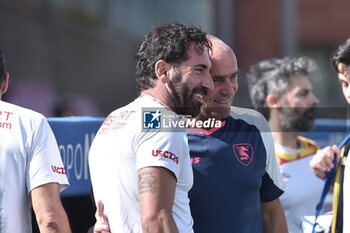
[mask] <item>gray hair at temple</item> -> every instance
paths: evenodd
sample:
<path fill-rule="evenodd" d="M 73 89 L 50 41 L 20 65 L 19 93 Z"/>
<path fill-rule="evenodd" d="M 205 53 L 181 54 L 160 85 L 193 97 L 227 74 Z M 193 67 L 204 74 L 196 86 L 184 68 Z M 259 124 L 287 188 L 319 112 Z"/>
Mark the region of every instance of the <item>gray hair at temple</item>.
<path fill-rule="evenodd" d="M 287 90 L 290 83 L 291 78 L 296 75 L 303 75 L 307 76 L 311 72 L 315 70 L 316 66 L 314 61 L 307 57 L 291 58 L 286 57 L 281 59 L 274 59 L 264 60 L 258 63 L 251 66 L 248 74 L 247 75 L 248 85 L 250 97 L 253 105 L 256 110 L 263 114 L 268 121 L 270 116 L 270 111 L 267 105 L 266 98 L 269 94 L 274 94 L 280 97 L 284 95 Z"/>

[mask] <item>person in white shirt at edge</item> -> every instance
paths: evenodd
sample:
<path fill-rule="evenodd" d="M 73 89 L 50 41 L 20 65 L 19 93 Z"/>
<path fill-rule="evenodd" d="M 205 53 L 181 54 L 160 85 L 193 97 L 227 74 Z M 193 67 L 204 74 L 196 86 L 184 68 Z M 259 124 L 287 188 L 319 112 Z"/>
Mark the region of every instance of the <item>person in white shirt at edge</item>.
<path fill-rule="evenodd" d="M 39 228 L 41 233 L 52 232 L 56 232 L 67 233 L 71 232 L 68 219 L 60 200 L 59 192 L 68 187 L 69 184 L 65 173 L 55 137 L 45 117 L 38 113 L 1 100 L 2 95 L 7 91 L 9 80 L 9 74 L 5 72 L 3 52 L 0 49 L 0 82 L 1 86 L 0 93 L 0 233 L 25 233 L 32 232 L 31 219 L 31 205 L 34 211 Z"/>
<path fill-rule="evenodd" d="M 138 98 L 129 104 L 112 112 L 106 119 L 99 130 L 91 146 L 89 157 L 89 162 L 92 185 L 96 202 L 102 200 L 105 206 L 104 211 L 109 220 L 111 232 L 153 232 L 178 232 L 183 233 L 192 232 L 193 220 L 190 213 L 188 193 L 193 184 L 193 174 L 190 161 L 188 144 L 185 129 L 173 129 L 168 132 L 163 132 L 159 130 L 152 130 L 144 132 L 142 122 L 143 108 L 156 108 L 173 117 L 173 121 L 180 121 L 178 115 L 197 116 L 209 90 L 213 89 L 213 82 L 209 72 L 211 65 L 208 52 L 211 48 L 211 43 L 206 39 L 206 34 L 196 27 L 175 23 L 156 25 L 143 39 L 139 45 L 136 57 L 136 73 L 137 89 L 140 94 Z M 155 112 L 154 118 L 158 117 Z"/>
<path fill-rule="evenodd" d="M 346 233 L 350 232 L 350 169 L 347 161 L 350 147 L 350 142 L 347 142 L 344 148 L 340 150 L 337 145 L 329 146 L 322 149 L 318 150 L 316 154 L 311 161 L 310 165 L 315 175 L 324 180 L 326 176 L 334 166 L 333 164 L 334 152 L 337 156 L 337 174 L 334 180 L 333 207 L 333 213 L 332 232 L 341 233 Z M 332 65 L 337 74 L 339 83 L 340 83 L 344 97 L 348 105 L 350 105 L 350 37 L 345 42 L 338 47 L 331 59 Z"/>
<path fill-rule="evenodd" d="M 274 140 L 276 157 L 286 186 L 286 191 L 280 197 L 281 203 L 285 212 L 289 233 L 302 233 L 301 220 L 304 215 L 313 215 L 318 201 L 321 195 L 324 182 L 313 174 L 309 166 L 309 162 L 318 149 L 317 144 L 310 139 L 301 136 L 300 133 L 310 131 L 314 125 L 314 108 L 319 102 L 313 93 L 311 84 L 307 76 L 315 69 L 314 63 L 311 59 L 304 57 L 298 58 L 288 58 L 264 60 L 252 66 L 248 75 L 249 90 L 253 106 L 265 116 L 270 126 Z"/>

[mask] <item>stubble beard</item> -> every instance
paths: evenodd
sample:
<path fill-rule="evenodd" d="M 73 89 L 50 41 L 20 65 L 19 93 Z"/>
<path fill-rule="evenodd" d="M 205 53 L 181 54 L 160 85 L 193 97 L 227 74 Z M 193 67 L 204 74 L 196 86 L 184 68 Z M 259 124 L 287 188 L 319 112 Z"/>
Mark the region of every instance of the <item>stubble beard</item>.
<path fill-rule="evenodd" d="M 307 132 L 314 128 L 314 118 L 313 113 L 315 109 L 314 108 L 314 107 L 306 109 L 303 113 L 301 110 L 303 109 L 299 108 L 295 108 L 287 107 L 286 108 L 282 108 L 281 107 L 279 116 L 280 126 L 283 131 L 290 132 Z"/>
<path fill-rule="evenodd" d="M 188 86 L 185 85 L 187 84 L 181 84 L 181 82 L 183 78 L 180 72 L 176 72 L 175 76 L 174 76 L 173 80 L 170 81 L 169 86 L 172 92 L 173 108 L 174 112 L 181 116 L 185 116 L 189 118 L 191 118 L 197 116 L 200 112 L 201 106 L 202 104 L 198 102 L 194 101 L 194 95 L 195 91 L 199 90 L 204 87 L 197 87 L 195 88 L 191 91 Z M 206 93 L 205 91 L 202 93 Z"/>

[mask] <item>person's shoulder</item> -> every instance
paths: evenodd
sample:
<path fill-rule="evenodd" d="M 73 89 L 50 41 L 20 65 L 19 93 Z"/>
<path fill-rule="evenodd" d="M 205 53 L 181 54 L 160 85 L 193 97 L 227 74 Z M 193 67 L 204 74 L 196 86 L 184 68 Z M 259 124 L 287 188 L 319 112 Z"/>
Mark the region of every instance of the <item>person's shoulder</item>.
<path fill-rule="evenodd" d="M 248 124 L 256 126 L 260 131 L 265 132 L 270 132 L 270 129 L 266 120 L 264 116 L 259 112 L 253 109 L 248 108 L 238 107 L 231 106 L 230 116 L 235 119 L 244 121 Z"/>
<path fill-rule="evenodd" d="M 2 107 L 2 111 L 7 112 L 7 114 L 14 115 L 18 116 L 19 118 L 30 119 L 42 119 L 46 117 L 42 114 L 34 110 L 17 105 L 3 101 L 0 101 L 0 106 Z"/>
<path fill-rule="evenodd" d="M 235 119 L 241 119 L 247 121 L 249 124 L 249 122 L 253 123 L 260 122 L 266 123 L 266 120 L 262 114 L 257 111 L 253 109 L 248 108 L 238 107 L 231 106 L 230 116 L 234 118 Z"/>
<path fill-rule="evenodd" d="M 108 114 L 111 115 L 122 114 L 127 114 L 129 112 L 138 112 L 142 107 L 140 103 L 140 102 L 139 98 L 136 98 L 136 99 L 123 106 L 119 106 L 121 107 L 115 109 Z"/>
<path fill-rule="evenodd" d="M 262 117 L 263 119 L 263 115 L 257 111 L 253 109 L 240 107 L 231 106 L 231 108 L 230 115 L 234 117 L 235 116 L 245 117 L 260 118 Z"/>
<path fill-rule="evenodd" d="M 139 111 L 143 109 L 152 108 L 152 109 L 157 107 L 162 108 L 164 108 L 157 100 L 149 96 L 140 96 L 135 99 L 127 104 L 116 109 L 112 111 L 112 113 L 114 112 L 127 111 L 125 110 L 134 111 Z"/>

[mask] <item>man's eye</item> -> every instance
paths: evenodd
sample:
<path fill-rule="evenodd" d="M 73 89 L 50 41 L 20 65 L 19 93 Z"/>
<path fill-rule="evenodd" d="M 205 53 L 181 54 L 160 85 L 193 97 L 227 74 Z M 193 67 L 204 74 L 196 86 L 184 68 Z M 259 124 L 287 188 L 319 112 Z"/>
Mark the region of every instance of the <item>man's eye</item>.
<path fill-rule="evenodd" d="M 219 79 L 217 78 L 213 78 L 213 82 L 215 83 L 219 82 Z"/>
<path fill-rule="evenodd" d="M 305 91 L 307 90 L 300 92 L 300 94 L 299 95 L 303 97 L 307 96 L 309 93 L 309 91 Z"/>
<path fill-rule="evenodd" d="M 232 75 L 231 75 L 230 79 L 233 81 L 236 81 L 238 78 L 238 74 L 236 73 Z"/>

